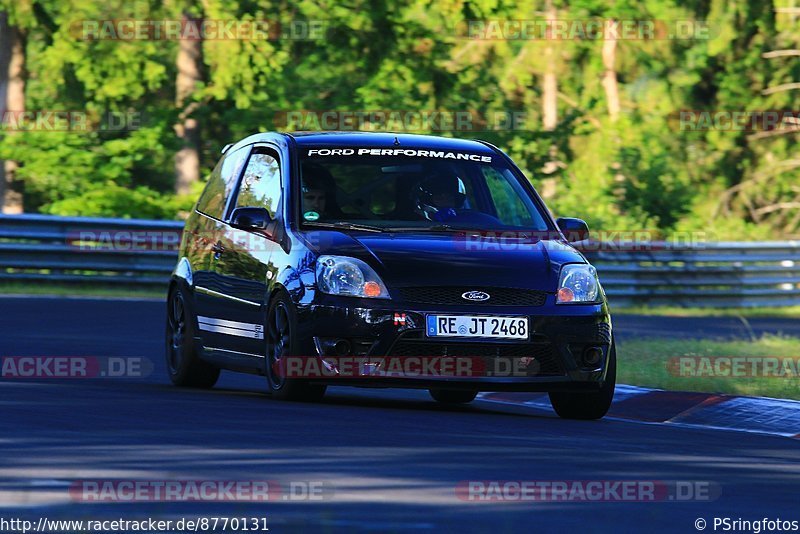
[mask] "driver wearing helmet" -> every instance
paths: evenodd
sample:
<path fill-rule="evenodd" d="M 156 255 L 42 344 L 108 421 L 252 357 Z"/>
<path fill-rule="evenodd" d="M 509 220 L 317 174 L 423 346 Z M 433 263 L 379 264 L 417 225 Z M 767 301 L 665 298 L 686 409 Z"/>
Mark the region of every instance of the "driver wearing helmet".
<path fill-rule="evenodd" d="M 321 166 L 313 163 L 303 163 L 302 172 L 302 203 L 305 220 L 316 220 L 321 218 L 342 216 L 336 201 L 336 187 L 334 178 L 328 170 Z"/>
<path fill-rule="evenodd" d="M 420 182 L 415 192 L 416 196 L 415 211 L 427 220 L 441 222 L 457 216 L 457 211 L 464 207 L 467 197 L 464 182 L 455 174 L 444 172 L 439 172 Z"/>

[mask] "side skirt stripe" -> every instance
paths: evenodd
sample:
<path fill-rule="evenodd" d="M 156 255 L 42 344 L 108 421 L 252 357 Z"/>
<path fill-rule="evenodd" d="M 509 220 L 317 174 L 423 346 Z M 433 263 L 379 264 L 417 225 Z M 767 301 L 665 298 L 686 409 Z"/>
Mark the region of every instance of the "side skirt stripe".
<path fill-rule="evenodd" d="M 198 316 L 198 323 L 201 330 L 242 337 L 257 339 L 264 339 L 263 325 L 257 324 L 239 322 L 202 316 Z"/>

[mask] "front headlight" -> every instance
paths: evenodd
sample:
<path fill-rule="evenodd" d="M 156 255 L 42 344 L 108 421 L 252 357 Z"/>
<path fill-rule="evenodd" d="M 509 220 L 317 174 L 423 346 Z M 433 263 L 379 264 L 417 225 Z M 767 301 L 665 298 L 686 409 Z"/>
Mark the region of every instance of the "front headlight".
<path fill-rule="evenodd" d="M 561 270 L 556 302 L 562 304 L 567 303 L 596 302 L 598 297 L 599 289 L 599 284 L 596 273 L 596 269 L 593 266 L 585 264 L 569 264 L 563 266 Z"/>
<path fill-rule="evenodd" d="M 384 284 L 372 268 L 364 262 L 359 259 L 341 256 L 332 256 L 326 255 L 318 257 L 316 272 L 317 287 L 323 292 L 334 295 L 349 296 L 369 298 L 389 298 L 389 294 Z"/>

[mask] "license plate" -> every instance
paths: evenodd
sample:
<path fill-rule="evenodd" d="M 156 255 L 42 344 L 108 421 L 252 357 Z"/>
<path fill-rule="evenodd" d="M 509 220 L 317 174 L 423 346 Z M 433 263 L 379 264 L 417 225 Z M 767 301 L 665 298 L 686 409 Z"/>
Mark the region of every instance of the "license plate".
<path fill-rule="evenodd" d="M 435 315 L 428 315 L 426 321 L 426 333 L 428 337 L 492 338 L 499 339 L 528 339 L 529 333 L 528 317 L 469 316 Z"/>

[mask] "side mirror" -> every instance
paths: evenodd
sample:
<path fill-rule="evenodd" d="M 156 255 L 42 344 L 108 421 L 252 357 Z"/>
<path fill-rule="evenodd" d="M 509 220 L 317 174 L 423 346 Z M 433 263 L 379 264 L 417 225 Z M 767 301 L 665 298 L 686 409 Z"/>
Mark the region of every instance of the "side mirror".
<path fill-rule="evenodd" d="M 588 226 L 584 220 L 576 218 L 557 218 L 556 223 L 559 229 L 566 238 L 568 242 L 576 242 L 585 240 L 589 238 L 589 231 Z"/>
<path fill-rule="evenodd" d="M 243 230 L 256 231 L 266 231 L 272 220 L 269 213 L 265 208 L 259 207 L 239 207 L 234 210 L 231 216 L 230 225 L 235 228 Z"/>

